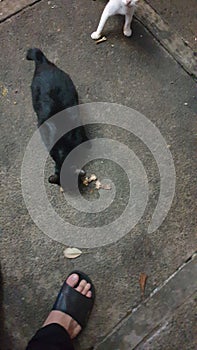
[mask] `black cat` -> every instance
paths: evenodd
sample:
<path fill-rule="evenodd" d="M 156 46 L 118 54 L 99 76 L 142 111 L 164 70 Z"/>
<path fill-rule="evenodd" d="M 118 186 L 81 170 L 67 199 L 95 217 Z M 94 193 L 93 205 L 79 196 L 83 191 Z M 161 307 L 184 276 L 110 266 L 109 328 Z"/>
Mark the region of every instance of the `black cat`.
<path fill-rule="evenodd" d="M 40 49 L 35 48 L 29 49 L 26 56 L 27 60 L 31 60 L 35 61 L 35 70 L 31 86 L 33 106 L 38 118 L 38 128 L 44 123 L 43 127 L 41 129 L 41 136 L 52 157 L 55 162 L 55 174 L 50 176 L 48 180 L 50 183 L 54 183 L 60 185 L 60 173 L 63 162 L 67 156 L 75 147 L 88 140 L 84 126 L 75 127 L 76 120 L 79 120 L 79 112 L 77 107 L 67 111 L 64 111 L 70 107 L 77 106 L 79 102 L 78 99 L 78 94 L 70 76 L 60 69 L 54 64 L 47 59 Z M 77 164 L 73 160 L 73 165 L 68 170 L 72 177 L 72 172 L 82 177 L 85 175 L 85 171 L 77 168 Z M 69 129 L 75 128 L 59 138 L 58 135 L 61 131 L 61 122 L 69 124 Z M 60 121 L 54 123 L 52 116 L 63 110 Z M 54 139 L 57 141 L 53 146 Z"/>

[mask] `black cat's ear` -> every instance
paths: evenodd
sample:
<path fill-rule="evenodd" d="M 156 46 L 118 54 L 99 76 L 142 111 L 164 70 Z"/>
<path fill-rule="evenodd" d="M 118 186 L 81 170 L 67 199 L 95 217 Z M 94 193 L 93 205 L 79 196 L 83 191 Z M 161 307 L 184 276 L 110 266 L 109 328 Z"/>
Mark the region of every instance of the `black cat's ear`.
<path fill-rule="evenodd" d="M 32 60 L 36 62 L 37 63 L 43 63 L 48 61 L 47 59 L 41 50 L 37 48 L 31 48 L 27 51 L 26 58 L 28 60 Z"/>

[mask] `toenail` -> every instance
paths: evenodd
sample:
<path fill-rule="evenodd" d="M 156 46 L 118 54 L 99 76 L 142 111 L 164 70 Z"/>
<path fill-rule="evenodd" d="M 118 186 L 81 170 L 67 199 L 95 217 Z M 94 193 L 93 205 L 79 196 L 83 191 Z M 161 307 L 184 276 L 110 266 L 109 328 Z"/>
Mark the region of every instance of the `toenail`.
<path fill-rule="evenodd" d="M 77 274 L 73 274 L 72 276 L 72 280 L 75 281 L 78 279 L 78 275 Z"/>

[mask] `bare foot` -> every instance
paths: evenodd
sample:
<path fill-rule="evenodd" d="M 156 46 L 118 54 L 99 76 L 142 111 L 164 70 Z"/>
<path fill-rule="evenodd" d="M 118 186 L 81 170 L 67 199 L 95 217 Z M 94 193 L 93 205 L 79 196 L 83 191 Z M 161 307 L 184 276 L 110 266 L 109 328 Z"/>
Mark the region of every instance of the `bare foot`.
<path fill-rule="evenodd" d="M 69 334 L 71 339 L 75 338 L 79 333 L 81 330 L 81 326 L 70 316 L 60 311 L 54 310 L 50 312 L 50 313 L 45 321 L 43 325 L 43 327 L 52 323 L 56 323 L 59 324 L 65 328 L 65 329 Z M 86 282 L 85 280 L 81 280 L 81 281 L 77 288 L 75 288 L 77 291 L 89 298 L 91 298 L 92 294 L 93 293 L 89 290 L 91 289 L 91 284 Z M 66 281 L 68 285 L 74 288 L 77 284 L 79 279 L 79 277 L 77 274 L 73 274 L 68 277 Z"/>

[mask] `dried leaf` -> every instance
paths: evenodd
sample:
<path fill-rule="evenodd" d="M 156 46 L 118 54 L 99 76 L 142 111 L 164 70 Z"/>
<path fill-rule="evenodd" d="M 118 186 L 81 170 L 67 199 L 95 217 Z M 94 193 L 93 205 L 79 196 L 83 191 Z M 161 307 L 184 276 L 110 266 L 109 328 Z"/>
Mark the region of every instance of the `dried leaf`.
<path fill-rule="evenodd" d="M 64 193 L 64 190 L 61 186 L 60 189 L 60 193 Z"/>
<path fill-rule="evenodd" d="M 77 248 L 66 248 L 64 251 L 64 256 L 69 259 L 74 259 L 78 257 L 82 254 L 82 251 Z"/>
<path fill-rule="evenodd" d="M 140 275 L 139 282 L 141 290 L 141 295 L 143 299 L 145 291 L 145 290 L 147 278 L 149 277 L 144 273 L 141 273 Z"/>

